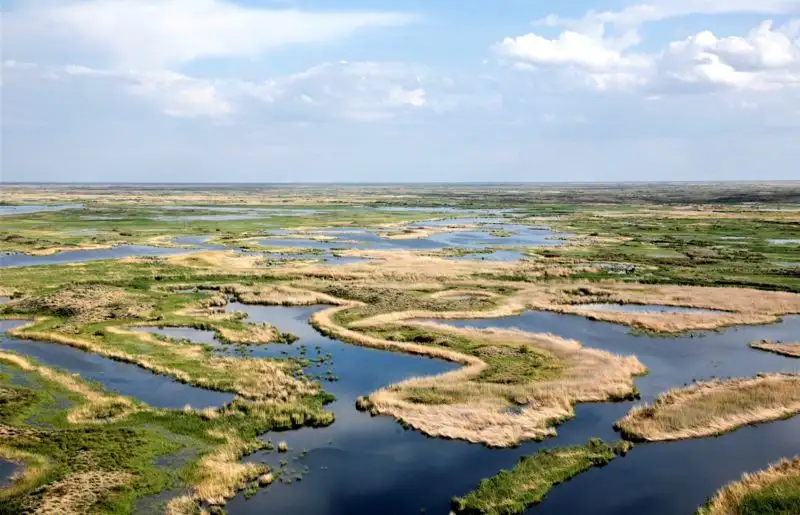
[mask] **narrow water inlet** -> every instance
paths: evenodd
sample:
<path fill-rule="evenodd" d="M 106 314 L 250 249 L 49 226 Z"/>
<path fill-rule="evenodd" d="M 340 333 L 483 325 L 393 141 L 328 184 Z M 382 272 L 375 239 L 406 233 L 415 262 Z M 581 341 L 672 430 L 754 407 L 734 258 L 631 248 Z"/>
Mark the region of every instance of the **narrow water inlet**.
<path fill-rule="evenodd" d="M 84 379 L 101 383 L 109 391 L 132 397 L 155 407 L 180 409 L 187 405 L 197 408 L 220 406 L 228 403 L 234 399 L 234 394 L 209 390 L 181 383 L 169 377 L 155 374 L 136 365 L 117 361 L 60 344 L 10 338 L 5 333 L 22 322 L 18 321 L 0 321 L 0 349 L 13 352 L 34 359 L 43 365 L 60 369 L 80 375 Z"/>

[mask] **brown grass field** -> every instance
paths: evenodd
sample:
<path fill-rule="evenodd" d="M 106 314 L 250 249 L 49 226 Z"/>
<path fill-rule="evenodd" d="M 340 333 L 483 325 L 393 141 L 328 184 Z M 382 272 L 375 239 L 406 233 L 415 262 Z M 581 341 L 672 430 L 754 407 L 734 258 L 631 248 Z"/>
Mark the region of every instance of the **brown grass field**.
<path fill-rule="evenodd" d="M 800 414 L 800 374 L 769 374 L 755 377 L 723 381 L 719 380 L 697 383 L 688 387 L 669 391 L 658 396 L 654 404 L 635 407 L 615 425 L 626 438 L 634 440 L 660 441 L 707 437 L 731 431 L 744 425 L 772 421 Z"/>
<path fill-rule="evenodd" d="M 800 358 L 800 342 L 796 343 L 770 342 L 772 341 L 762 340 L 764 341 L 750 343 L 750 347 L 794 358 Z"/>

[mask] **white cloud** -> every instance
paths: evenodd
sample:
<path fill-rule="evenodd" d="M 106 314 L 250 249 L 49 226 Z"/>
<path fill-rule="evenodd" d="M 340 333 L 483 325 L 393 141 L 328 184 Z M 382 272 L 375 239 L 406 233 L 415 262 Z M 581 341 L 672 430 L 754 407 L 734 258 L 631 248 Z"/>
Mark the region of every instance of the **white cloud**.
<path fill-rule="evenodd" d="M 693 15 L 750 14 L 775 15 L 792 13 L 800 11 L 800 0 L 659 0 L 653 3 L 629 6 L 619 11 L 590 11 L 580 19 L 564 18 L 557 15 L 550 15 L 535 24 L 555 27 L 562 26 L 568 29 L 586 33 L 601 34 L 607 24 L 623 30 L 638 27 L 645 23 Z"/>
<path fill-rule="evenodd" d="M 800 39 L 792 39 L 798 35 L 797 25 L 791 24 L 774 31 L 772 22 L 766 21 L 747 35 L 719 38 L 709 31 L 704 31 L 683 41 L 671 42 L 663 53 L 655 59 L 655 69 L 651 87 L 663 90 L 678 89 L 682 91 L 720 89 L 752 90 L 763 91 L 800 86 Z"/>
<path fill-rule="evenodd" d="M 567 30 L 555 39 L 548 39 L 533 33 L 514 38 L 506 38 L 500 43 L 494 46 L 495 53 L 506 59 L 512 59 L 514 68 L 535 70 L 539 68 L 566 70 L 571 78 L 577 76 L 594 88 L 601 89 L 610 89 L 635 85 L 641 81 L 641 74 L 650 64 L 648 58 L 632 53 L 625 54 L 623 50 L 630 44 L 626 38 L 614 40 L 606 40 L 602 38 Z"/>
<path fill-rule="evenodd" d="M 587 35 L 567 30 L 556 39 L 551 40 L 532 33 L 514 38 L 506 38 L 496 46 L 496 51 L 503 55 L 521 59 L 534 64 L 551 65 L 557 65 L 574 64 L 592 70 L 606 70 L 627 66 L 627 59 L 623 58 L 620 52 L 606 46 L 604 42 Z"/>
<path fill-rule="evenodd" d="M 642 39 L 638 28 L 644 23 L 693 14 L 750 13 L 789 13 L 800 9 L 800 0 L 676 0 L 647 5 L 632 6 L 616 12 L 590 12 L 580 19 L 565 19 L 552 15 L 539 21 L 539 25 L 565 27 L 559 36 L 551 39 L 535 33 L 505 39 L 494 47 L 495 52 L 517 69 L 523 69 L 555 71 L 564 83 L 585 84 L 594 89 L 640 89 L 659 94 L 674 92 L 701 92 L 727 90 L 744 90 L 763 91 L 800 86 L 800 20 L 793 20 L 774 30 L 772 21 L 766 21 L 745 36 L 716 37 L 709 29 L 683 40 L 670 43 L 660 53 L 638 51 Z"/>
<path fill-rule="evenodd" d="M 135 72 L 110 69 L 96 69 L 78 65 L 46 66 L 7 60 L 3 65 L 5 75 L 22 89 L 33 82 L 45 80 L 53 88 L 66 81 L 91 81 L 89 87 L 109 87 L 122 91 L 153 104 L 163 113 L 174 117 L 219 119 L 245 115 L 254 110 L 263 110 L 262 114 L 284 121 L 345 120 L 364 122 L 385 120 L 421 112 L 441 113 L 467 103 L 467 95 L 448 78 L 432 72 L 426 68 L 403 63 L 379 62 L 341 62 L 318 65 L 302 72 L 263 81 L 248 81 L 240 79 L 217 80 L 193 77 L 170 71 Z"/>
<path fill-rule="evenodd" d="M 402 13 L 357 11 L 349 12 L 322 11 L 318 12 L 247 7 L 222 0 L 125 0 L 65 1 L 56 2 L 31 2 L 16 10 L 5 12 L 3 21 L 4 43 L 13 50 L 32 45 L 42 47 L 47 42 L 55 41 L 80 48 L 86 54 L 102 58 L 106 66 L 141 69 L 163 69 L 206 58 L 255 58 L 270 50 L 292 44 L 318 43 L 341 39 L 363 28 L 405 25 L 416 20 L 416 16 Z M 59 49 L 50 45 L 55 53 Z"/>

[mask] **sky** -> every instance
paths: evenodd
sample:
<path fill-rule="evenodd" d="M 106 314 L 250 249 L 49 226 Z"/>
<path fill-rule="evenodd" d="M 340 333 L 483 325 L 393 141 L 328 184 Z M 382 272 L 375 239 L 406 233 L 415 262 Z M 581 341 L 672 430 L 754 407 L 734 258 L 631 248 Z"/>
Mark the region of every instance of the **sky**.
<path fill-rule="evenodd" d="M 2 7 L 2 182 L 486 182 L 800 180 L 800 0 L 561 0 L 181 0 L 4 0 Z"/>

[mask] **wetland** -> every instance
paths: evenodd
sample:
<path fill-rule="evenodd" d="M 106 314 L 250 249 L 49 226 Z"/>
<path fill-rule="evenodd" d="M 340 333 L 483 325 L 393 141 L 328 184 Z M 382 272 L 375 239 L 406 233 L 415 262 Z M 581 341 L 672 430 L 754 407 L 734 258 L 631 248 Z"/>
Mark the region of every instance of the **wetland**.
<path fill-rule="evenodd" d="M 133 186 L 116 188 L 10 187 L 0 238 L 3 271 L 0 287 L 0 513 L 59 511 L 65 513 L 263 513 L 339 515 L 374 513 L 671 514 L 746 507 L 746 513 L 790 513 L 798 504 L 800 476 L 791 461 L 800 451 L 797 361 L 789 353 L 800 332 L 800 276 L 795 268 L 769 264 L 798 262 L 799 217 L 784 189 L 742 189 L 733 203 L 725 186 L 716 191 L 673 188 L 565 189 L 408 187 L 399 189 L 178 189 L 166 195 Z"/>

